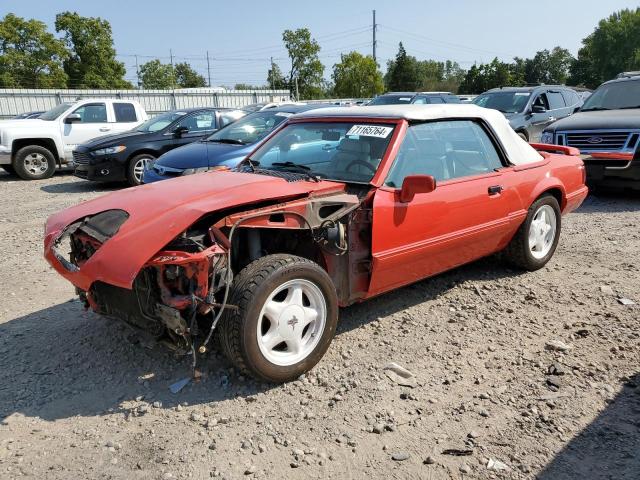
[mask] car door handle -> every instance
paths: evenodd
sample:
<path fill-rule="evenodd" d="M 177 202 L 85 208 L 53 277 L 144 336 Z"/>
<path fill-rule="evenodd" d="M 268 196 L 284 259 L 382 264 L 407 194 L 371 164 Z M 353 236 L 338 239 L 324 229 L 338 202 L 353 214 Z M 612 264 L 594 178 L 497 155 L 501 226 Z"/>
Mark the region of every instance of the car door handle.
<path fill-rule="evenodd" d="M 550 116 L 549 115 L 548 120 L 552 122 L 555 121 L 556 121 L 556 117 Z"/>
<path fill-rule="evenodd" d="M 106 132 L 112 130 L 108 127 L 101 127 L 99 130 L 99 131 L 104 132 Z"/>
<path fill-rule="evenodd" d="M 499 194 L 503 191 L 503 187 L 500 185 L 496 185 L 488 187 L 488 194 L 491 195 L 495 195 Z"/>

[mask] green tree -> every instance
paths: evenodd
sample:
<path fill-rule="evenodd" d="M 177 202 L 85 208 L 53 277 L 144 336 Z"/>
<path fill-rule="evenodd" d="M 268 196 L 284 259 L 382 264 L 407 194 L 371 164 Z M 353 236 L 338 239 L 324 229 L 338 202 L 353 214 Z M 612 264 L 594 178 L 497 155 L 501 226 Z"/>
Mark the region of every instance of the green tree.
<path fill-rule="evenodd" d="M 118 88 L 132 88 L 132 84 L 123 79 L 126 73 L 125 64 L 116 60 L 116 54 L 113 44 L 112 31 L 109 22 L 97 17 L 83 17 L 74 12 L 66 12 L 56 15 L 55 26 L 57 32 L 62 32 L 64 41 L 71 54 L 64 62 L 64 68 L 69 78 L 69 87 L 74 88 L 98 88 L 103 89 Z"/>
<path fill-rule="evenodd" d="M 516 67 L 517 63 L 511 64 L 502 62 L 495 58 L 490 63 L 472 66 L 466 74 L 460 86 L 460 93 L 479 94 L 489 89 L 504 86 L 519 86 L 523 84 L 523 77 Z"/>
<path fill-rule="evenodd" d="M 384 91 L 384 83 L 382 75 L 375 61 L 372 56 L 364 56 L 357 52 L 353 51 L 349 53 L 341 55 L 341 62 L 334 65 L 332 77 L 334 82 L 333 92 L 336 96 L 341 97 L 361 98 L 374 96 Z"/>
<path fill-rule="evenodd" d="M 323 96 L 323 80 L 324 66 L 319 59 L 318 54 L 320 50 L 320 46 L 311 36 L 309 29 L 305 28 L 293 30 L 285 30 L 283 33 L 283 41 L 291 62 L 291 69 L 289 73 L 288 83 L 291 91 L 298 94 L 299 99 L 306 99 L 319 98 Z"/>
<path fill-rule="evenodd" d="M 238 83 L 234 85 L 234 90 L 258 90 L 265 87 L 261 87 L 252 85 L 245 83 Z"/>
<path fill-rule="evenodd" d="M 184 62 L 175 64 L 174 71 L 177 85 L 182 88 L 193 88 L 206 87 L 207 83 L 204 77 L 196 72 L 188 63 Z"/>
<path fill-rule="evenodd" d="M 50 33 L 46 31 L 46 25 L 42 22 L 35 20 L 26 20 L 13 14 L 9 13 L 0 21 L 0 88 L 66 88 L 67 78 L 63 68 L 63 60 L 69 56 L 63 42 L 57 39 Z"/>
<path fill-rule="evenodd" d="M 532 59 L 528 59 L 514 58 L 514 69 L 525 84 L 565 84 L 569 76 L 569 71 L 575 59 L 568 50 L 560 47 L 556 47 L 550 51 L 546 49 L 537 52 Z"/>
<path fill-rule="evenodd" d="M 392 91 L 417 91 L 422 83 L 420 76 L 421 74 L 420 67 L 416 58 L 408 55 L 401 41 L 398 52 L 394 60 L 389 60 L 387 64 L 387 72 L 384 78 L 387 90 Z"/>
<path fill-rule="evenodd" d="M 614 13 L 607 18 L 601 20 L 593 33 L 583 39 L 583 47 L 579 50 L 577 60 L 573 65 L 571 69 L 570 83 L 577 85 L 581 84 L 594 89 L 601 83 L 615 77 L 619 72 L 640 69 L 640 7 L 634 10 L 626 9 Z"/>
<path fill-rule="evenodd" d="M 267 81 L 268 84 L 271 89 L 288 89 L 289 86 L 280 68 L 277 64 L 273 63 L 272 68 L 268 70 Z"/>
<path fill-rule="evenodd" d="M 147 89 L 171 89 L 176 87 L 176 77 L 174 67 L 170 64 L 163 64 L 160 60 L 156 59 L 142 64 L 139 69 L 139 74 L 141 81 L 142 88 Z"/>

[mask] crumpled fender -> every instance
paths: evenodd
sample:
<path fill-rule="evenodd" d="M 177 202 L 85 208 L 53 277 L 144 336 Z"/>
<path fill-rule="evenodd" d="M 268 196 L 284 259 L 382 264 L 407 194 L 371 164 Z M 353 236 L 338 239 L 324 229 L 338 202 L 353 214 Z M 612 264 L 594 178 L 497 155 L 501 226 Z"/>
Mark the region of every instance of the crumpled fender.
<path fill-rule="evenodd" d="M 132 288 L 133 281 L 142 267 L 170 241 L 204 215 L 227 208 L 265 201 L 287 199 L 305 196 L 313 192 L 342 189 L 343 185 L 328 181 L 314 182 L 306 181 L 288 182 L 281 178 L 248 173 L 216 171 L 121 190 L 67 209 L 51 216 L 46 222 L 44 245 L 45 258 L 61 275 L 82 290 L 88 290 L 93 282 L 100 281 L 124 288 Z M 105 242 L 97 252 L 77 270 L 72 272 L 60 263 L 53 249 L 54 243 L 67 226 L 85 217 L 111 209 L 122 209 L 130 215 L 122 225 L 117 234 Z"/>

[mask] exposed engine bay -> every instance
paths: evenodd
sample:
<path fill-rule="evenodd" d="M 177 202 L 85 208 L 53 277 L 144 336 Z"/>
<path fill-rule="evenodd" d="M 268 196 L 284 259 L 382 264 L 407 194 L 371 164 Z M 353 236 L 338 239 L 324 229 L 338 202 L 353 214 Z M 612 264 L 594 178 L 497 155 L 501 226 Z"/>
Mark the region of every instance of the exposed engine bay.
<path fill-rule="evenodd" d="M 76 289 L 85 306 L 103 315 L 116 317 L 151 334 L 159 341 L 180 353 L 187 354 L 197 352 L 204 353 L 224 312 L 238 307 L 227 303 L 235 275 L 251 262 L 263 256 L 278 253 L 289 253 L 313 260 L 324 267 L 332 279 L 341 304 L 347 305 L 364 296 L 368 287 L 371 258 L 371 217 L 369 187 L 362 185 L 335 192 L 307 196 L 279 203 L 269 203 L 207 214 L 176 237 L 144 265 L 133 282 L 131 290 L 96 280 L 88 290 Z M 129 214 L 122 210 L 109 210 L 83 219 L 68 226 L 56 241 L 54 254 L 69 271 L 77 271 L 112 237 L 127 220 Z M 68 255 L 64 251 L 66 246 L 71 246 Z"/>

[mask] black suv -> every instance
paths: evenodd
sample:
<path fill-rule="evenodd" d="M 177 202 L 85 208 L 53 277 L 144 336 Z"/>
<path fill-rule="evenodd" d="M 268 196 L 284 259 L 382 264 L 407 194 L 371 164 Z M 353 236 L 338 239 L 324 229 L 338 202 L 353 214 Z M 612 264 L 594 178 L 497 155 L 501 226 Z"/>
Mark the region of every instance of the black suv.
<path fill-rule="evenodd" d="M 603 83 L 585 102 L 579 112 L 571 117 L 554 123 L 545 130 L 542 136 L 542 142 L 575 147 L 581 151 L 587 172 L 587 179 L 592 186 L 599 185 L 606 187 L 626 187 L 640 191 L 640 72 L 627 72 L 618 75 L 616 79 Z"/>
<path fill-rule="evenodd" d="M 382 105 L 405 104 L 428 104 L 461 103 L 460 99 L 455 95 L 449 92 L 391 92 L 377 96 L 366 105 Z"/>
<path fill-rule="evenodd" d="M 472 103 L 482 107 L 489 108 L 501 111 L 508 119 L 513 129 L 525 140 L 531 142 L 539 141 L 544 128 L 553 122 L 571 115 L 579 109 L 583 102 L 579 94 L 571 88 L 563 86 L 544 85 L 546 86 L 516 87 L 503 87 L 489 90 L 475 98 Z"/>

